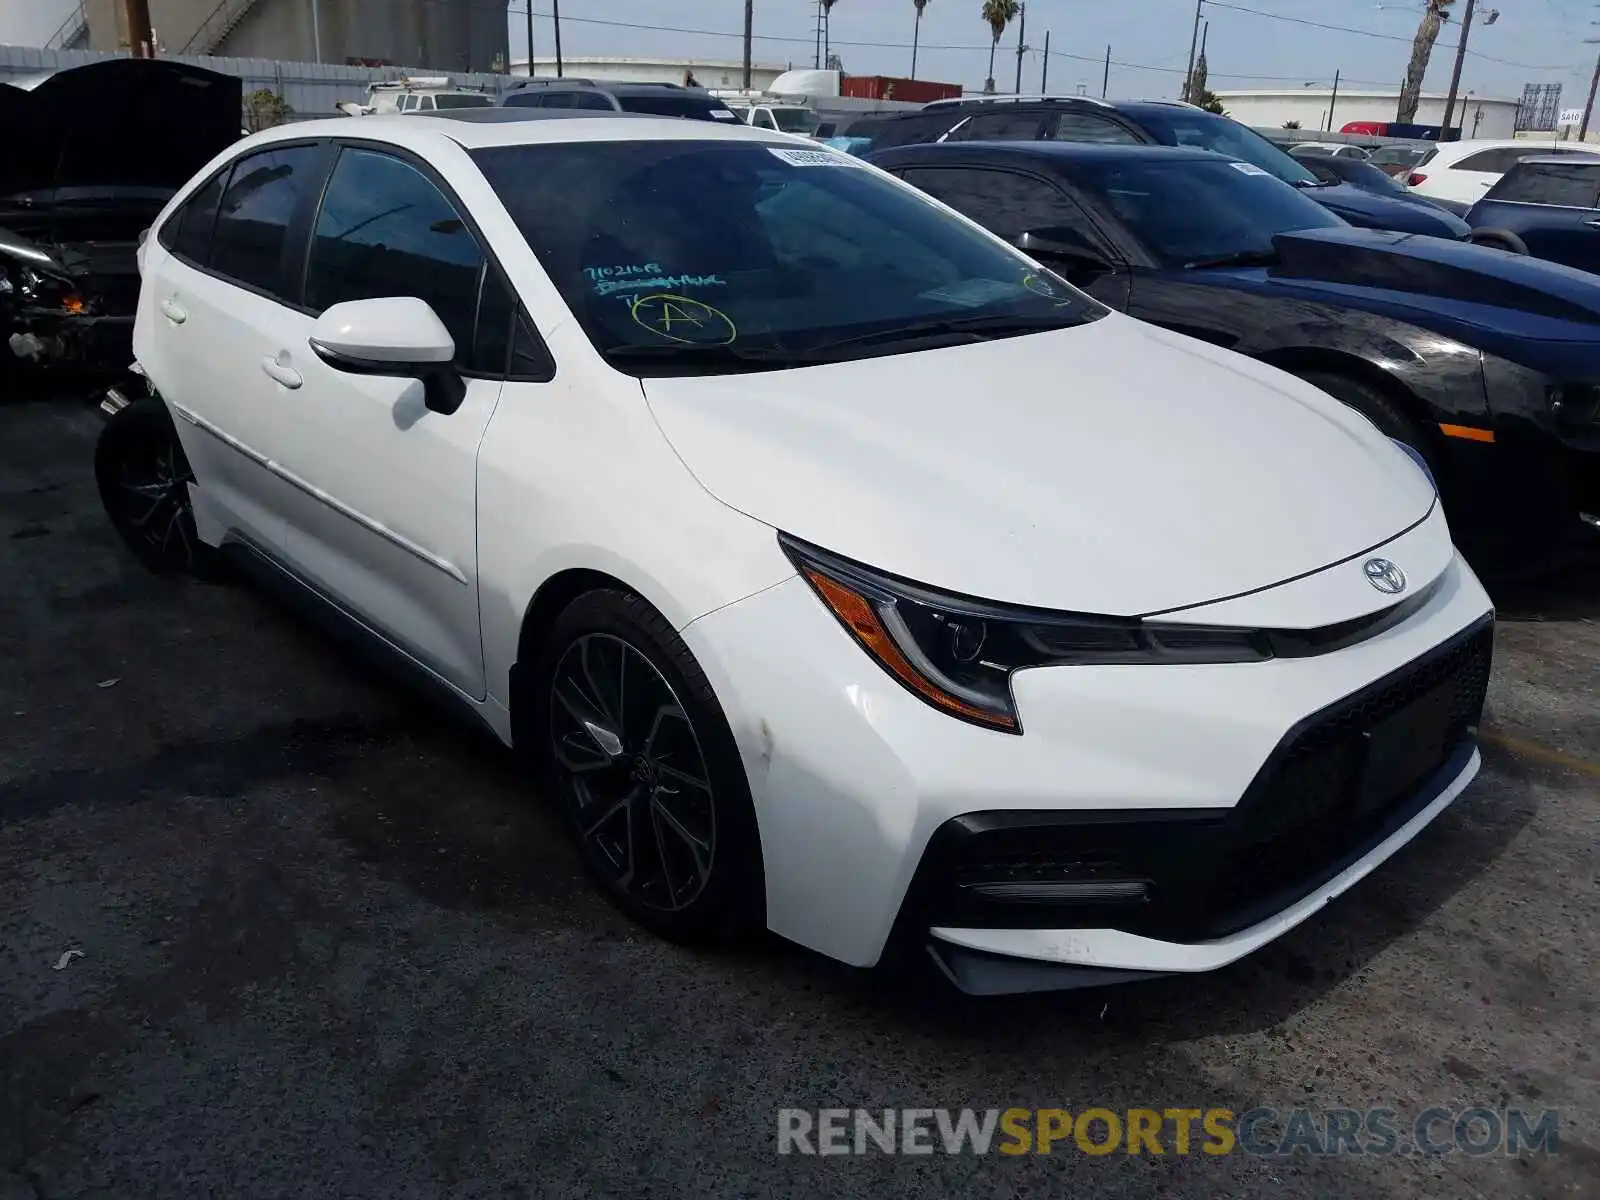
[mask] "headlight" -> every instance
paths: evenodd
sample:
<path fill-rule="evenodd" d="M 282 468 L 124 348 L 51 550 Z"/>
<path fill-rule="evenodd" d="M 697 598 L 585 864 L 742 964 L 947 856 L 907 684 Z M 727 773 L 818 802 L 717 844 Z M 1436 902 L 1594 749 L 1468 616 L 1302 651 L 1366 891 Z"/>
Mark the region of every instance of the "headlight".
<path fill-rule="evenodd" d="M 1413 461 L 1418 468 L 1428 480 L 1436 493 L 1438 489 L 1435 477 L 1424 455 L 1415 447 L 1408 443 L 1396 438 L 1389 439 L 1409 458 Z"/>
<path fill-rule="evenodd" d="M 780 534 L 780 544 L 817 594 L 866 652 L 898 681 L 930 705 L 969 722 L 1005 732 L 1022 732 L 1009 684 L 1012 671 L 1029 667 L 1075 664 L 1239 663 L 1264 661 L 1275 656 L 1266 631 L 1153 623 L 1133 618 L 1101 617 L 1008 606 L 942 593 L 871 570 Z"/>

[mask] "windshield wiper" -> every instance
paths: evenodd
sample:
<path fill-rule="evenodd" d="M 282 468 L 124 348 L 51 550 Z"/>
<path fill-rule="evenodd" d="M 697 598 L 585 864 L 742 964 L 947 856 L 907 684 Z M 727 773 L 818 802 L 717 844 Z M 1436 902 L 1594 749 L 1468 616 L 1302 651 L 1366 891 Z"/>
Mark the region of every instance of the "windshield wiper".
<path fill-rule="evenodd" d="M 1241 251 L 1192 261 L 1184 264 L 1184 269 L 1198 269 L 1234 266 L 1268 266 L 1276 264 L 1280 258 L 1275 251 Z"/>
<path fill-rule="evenodd" d="M 741 347 L 736 344 L 677 343 L 668 345 L 627 344 L 609 347 L 602 352 L 604 357 L 621 362 L 642 364 L 672 363 L 704 364 L 709 366 L 724 365 L 736 369 L 747 366 L 753 368 L 811 365 L 816 361 L 807 355 L 795 352 Z"/>
<path fill-rule="evenodd" d="M 943 318 L 911 323 L 893 328 L 822 343 L 812 348 L 812 354 L 848 347 L 883 344 L 946 335 L 965 335 L 981 340 L 1068 328 L 1074 324 L 1057 318 L 995 315 Z"/>

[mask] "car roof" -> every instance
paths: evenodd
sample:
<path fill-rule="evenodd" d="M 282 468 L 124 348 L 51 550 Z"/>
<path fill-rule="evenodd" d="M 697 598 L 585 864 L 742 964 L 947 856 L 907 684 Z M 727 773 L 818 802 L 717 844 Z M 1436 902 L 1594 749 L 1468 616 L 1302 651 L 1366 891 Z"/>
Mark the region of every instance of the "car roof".
<path fill-rule="evenodd" d="M 451 144 L 468 150 L 515 145 L 609 141 L 738 140 L 818 148 L 815 140 L 731 122 L 721 123 L 683 120 L 677 117 L 609 113 L 594 111 L 563 120 L 487 118 L 443 119 L 444 114 L 431 114 L 435 119 L 423 120 L 409 114 L 338 117 L 291 123 L 254 134 L 230 147 L 230 156 L 236 156 L 241 150 L 289 140 L 312 138 L 362 138 L 388 142 L 427 157 L 429 151 Z"/>
<path fill-rule="evenodd" d="M 573 91 L 599 92 L 617 95 L 648 95 L 677 94 L 718 99 L 705 89 L 668 83 L 617 81 L 596 81 L 584 79 L 561 79 L 552 81 L 537 80 L 531 83 L 525 82 L 513 86 L 509 91 L 526 93 Z"/>
<path fill-rule="evenodd" d="M 887 148 L 871 156 L 870 161 L 898 157 L 954 157 L 1029 158 L 1056 161 L 1102 161 L 1122 159 L 1190 161 L 1235 161 L 1228 156 L 1195 147 L 1148 144 L 1122 144 L 1056 141 L 974 141 L 923 143 Z"/>
<path fill-rule="evenodd" d="M 1550 149 L 1538 143 L 1531 143 L 1531 139 L 1511 138 L 1483 138 L 1434 143 L 1437 149 L 1434 162 L 1446 162 L 1466 157 L 1480 150 L 1526 148 L 1531 155 Z"/>

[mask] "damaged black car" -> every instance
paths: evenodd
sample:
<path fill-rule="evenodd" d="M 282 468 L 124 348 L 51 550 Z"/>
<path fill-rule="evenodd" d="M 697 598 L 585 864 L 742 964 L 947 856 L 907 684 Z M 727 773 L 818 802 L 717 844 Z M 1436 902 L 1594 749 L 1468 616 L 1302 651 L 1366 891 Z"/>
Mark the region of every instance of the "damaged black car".
<path fill-rule="evenodd" d="M 137 252 L 141 236 L 177 189 L 240 135 L 242 81 L 235 77 L 172 61 L 127 59 L 101 61 L 0 87 L 0 128 L 6 132 L 0 154 L 0 397 L 47 371 L 92 374 L 125 371 L 132 359 L 131 336 L 139 289 Z"/>

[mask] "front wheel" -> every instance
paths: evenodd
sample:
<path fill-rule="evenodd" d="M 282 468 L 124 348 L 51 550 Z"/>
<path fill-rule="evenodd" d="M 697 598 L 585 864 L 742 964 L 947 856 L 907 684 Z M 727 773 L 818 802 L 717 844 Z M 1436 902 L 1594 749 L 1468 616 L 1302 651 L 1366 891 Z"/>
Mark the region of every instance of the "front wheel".
<path fill-rule="evenodd" d="M 222 564 L 216 551 L 200 541 L 195 526 L 189 489 L 195 479 L 164 404 L 152 395 L 134 401 L 110 417 L 96 445 L 95 472 L 102 503 L 116 531 L 143 565 L 158 575 L 213 580 L 222 576 Z"/>
<path fill-rule="evenodd" d="M 559 616 L 542 651 L 533 681 L 533 736 L 540 740 L 547 791 L 558 803 L 589 870 L 621 908 L 642 925 L 674 941 L 722 942 L 764 926 L 762 868 L 754 811 L 741 759 L 723 712 L 698 664 L 668 622 L 639 597 L 609 588 L 582 594 Z"/>
<path fill-rule="evenodd" d="M 1525 241 L 1516 234 L 1505 230 L 1484 229 L 1474 230 L 1470 237 L 1471 244 L 1497 249 L 1524 256 L 1529 255 L 1529 249 Z"/>

